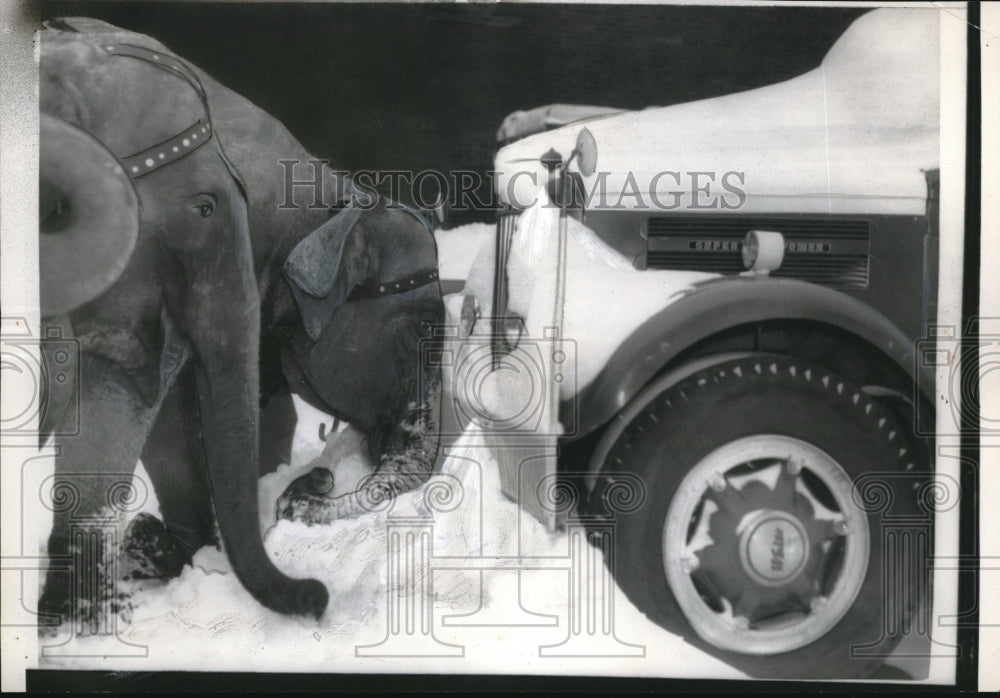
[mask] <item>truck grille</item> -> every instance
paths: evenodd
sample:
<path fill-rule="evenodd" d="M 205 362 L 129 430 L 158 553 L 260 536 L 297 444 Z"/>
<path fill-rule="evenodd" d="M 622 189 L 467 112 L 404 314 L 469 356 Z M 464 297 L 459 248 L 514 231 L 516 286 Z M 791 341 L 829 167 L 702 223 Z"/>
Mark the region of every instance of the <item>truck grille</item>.
<path fill-rule="evenodd" d="M 869 280 L 869 252 L 870 222 L 862 219 L 838 219 L 743 217 L 697 217 L 673 216 L 649 218 L 648 227 L 646 267 L 652 269 L 669 269 L 734 274 L 744 271 L 741 255 L 742 240 L 749 230 L 775 231 L 784 234 L 786 249 L 783 263 L 773 276 L 795 278 L 833 287 L 867 288 Z"/>

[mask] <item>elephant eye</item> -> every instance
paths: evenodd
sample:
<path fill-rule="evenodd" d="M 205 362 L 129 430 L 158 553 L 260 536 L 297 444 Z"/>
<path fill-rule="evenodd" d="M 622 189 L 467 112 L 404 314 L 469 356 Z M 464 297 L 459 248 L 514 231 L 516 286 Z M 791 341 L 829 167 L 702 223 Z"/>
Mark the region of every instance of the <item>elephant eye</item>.
<path fill-rule="evenodd" d="M 429 319 L 425 318 L 421 321 L 420 326 L 421 334 L 427 336 L 431 336 L 434 326 L 434 322 Z"/>
<path fill-rule="evenodd" d="M 215 197 L 210 194 L 205 193 L 197 195 L 191 203 L 194 210 L 197 211 L 200 216 L 206 218 L 212 216 L 216 207 Z"/>

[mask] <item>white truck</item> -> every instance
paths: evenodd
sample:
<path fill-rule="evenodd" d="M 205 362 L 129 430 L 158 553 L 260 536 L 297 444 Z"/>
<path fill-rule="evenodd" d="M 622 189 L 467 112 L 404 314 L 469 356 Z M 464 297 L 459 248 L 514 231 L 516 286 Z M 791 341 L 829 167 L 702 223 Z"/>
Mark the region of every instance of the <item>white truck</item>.
<path fill-rule="evenodd" d="M 557 457 L 537 459 L 537 472 L 509 489 L 522 505 L 558 526 L 559 520 L 531 497 L 534 483 L 553 470 L 586 493 L 570 516 L 616 523 L 606 563 L 633 603 L 660 625 L 755 676 L 841 678 L 871 676 L 904 637 L 923 632 L 931 594 L 927 564 L 932 552 L 933 380 L 916 349 L 934 322 L 937 286 L 939 129 L 938 13 L 934 10 L 878 10 L 858 18 L 815 70 L 780 84 L 702 101 L 637 111 L 555 106 L 517 113 L 505 120 L 495 161 L 500 209 L 495 238 L 486 241 L 475 262 L 455 263 L 464 241 L 440 234 L 441 267 L 460 268 L 464 290 L 449 301 L 462 326 L 446 377 L 458 425 L 480 416 L 506 436 L 531 434 L 556 446 Z"/>

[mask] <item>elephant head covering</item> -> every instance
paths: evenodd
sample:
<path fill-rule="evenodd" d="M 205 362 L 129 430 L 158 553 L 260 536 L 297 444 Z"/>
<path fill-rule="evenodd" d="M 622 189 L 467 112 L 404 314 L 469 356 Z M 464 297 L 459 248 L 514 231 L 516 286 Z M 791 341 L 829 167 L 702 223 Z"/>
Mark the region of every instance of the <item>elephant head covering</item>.
<path fill-rule="evenodd" d="M 172 137 L 140 152 L 121 158 L 127 173 L 133 178 L 138 178 L 180 159 L 209 142 L 213 136 L 210 108 L 204 88 L 194 71 L 177 58 L 169 54 L 144 47 L 125 43 L 109 44 L 104 47 L 110 55 L 134 58 L 176 75 L 187 82 L 197 93 L 204 109 L 204 117 Z M 226 155 L 220 140 L 216 139 L 216 147 L 229 172 L 239 186 L 242 194 L 246 199 L 246 187 L 236 169 Z"/>
<path fill-rule="evenodd" d="M 196 92 L 201 102 L 204 113 L 197 121 L 168 139 L 135 153 L 119 158 L 126 173 L 133 179 L 147 175 L 182 158 L 213 140 L 213 131 L 210 107 L 204 87 L 194 70 L 177 57 L 167 52 L 128 43 L 106 43 L 102 48 L 111 56 L 118 56 L 139 60 L 178 77 L 188 83 Z M 215 138 L 215 147 L 246 200 L 247 196 L 246 187 L 238 172 L 226 155 L 220 140 Z M 46 25 L 63 31 L 78 32 L 72 20 L 53 20 Z"/>

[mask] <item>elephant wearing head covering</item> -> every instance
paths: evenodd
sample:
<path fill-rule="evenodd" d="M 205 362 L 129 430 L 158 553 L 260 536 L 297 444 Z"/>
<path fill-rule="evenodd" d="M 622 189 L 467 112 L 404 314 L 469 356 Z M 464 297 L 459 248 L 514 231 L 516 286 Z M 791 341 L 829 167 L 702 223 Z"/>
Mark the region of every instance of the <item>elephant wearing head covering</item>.
<path fill-rule="evenodd" d="M 198 548 L 215 541 L 215 521 L 230 561 L 241 582 L 261 604 L 283 613 L 322 614 L 329 598 L 316 580 L 292 580 L 276 569 L 264 550 L 258 523 L 257 477 L 287 461 L 296 420 L 291 393 L 363 431 L 374 463 L 411 453 L 420 476 L 407 487 L 428 476 L 437 452 L 436 438 L 413 438 L 416 422 L 430 433 L 439 372 L 420 358 L 443 314 L 434 239 L 420 215 L 358 189 L 325 167 L 321 170 L 323 206 L 288 204 L 284 161 L 307 163 L 314 159 L 277 120 L 149 38 L 93 19 L 53 20 L 42 33 L 41 79 L 42 139 L 42 222 L 40 254 L 43 315 L 79 341 L 82 355 L 78 402 L 82 422 L 78 436 L 63 435 L 54 417 L 42 429 L 56 434 L 55 524 L 48 544 L 51 558 L 71 556 L 76 522 L 106 505 L 110 483 L 129 477 L 140 455 L 156 492 L 164 527 L 158 537 L 162 574 L 176 574 Z M 66 613 L 70 598 L 70 575 L 53 564 L 39 605 L 43 612 Z M 63 142 L 87 142 L 74 150 Z"/>

